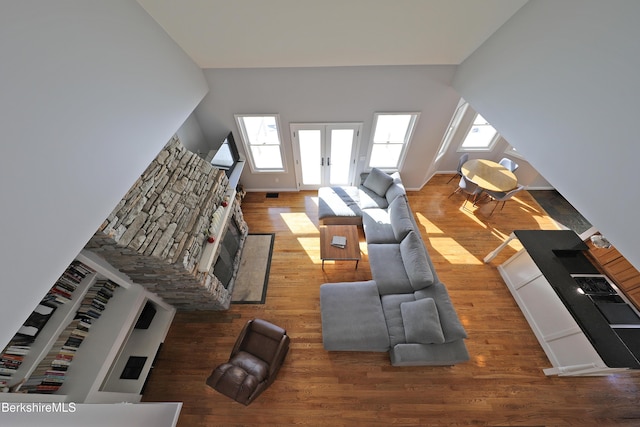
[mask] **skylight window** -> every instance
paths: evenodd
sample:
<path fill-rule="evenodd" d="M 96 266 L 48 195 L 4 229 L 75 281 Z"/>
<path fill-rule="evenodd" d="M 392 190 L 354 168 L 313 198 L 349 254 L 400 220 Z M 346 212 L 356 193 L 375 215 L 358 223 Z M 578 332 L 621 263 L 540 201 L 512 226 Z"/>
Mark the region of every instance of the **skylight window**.
<path fill-rule="evenodd" d="M 490 151 L 493 147 L 498 138 L 497 131 L 479 114 L 477 114 L 470 129 L 467 134 L 460 147 L 462 151 Z"/>

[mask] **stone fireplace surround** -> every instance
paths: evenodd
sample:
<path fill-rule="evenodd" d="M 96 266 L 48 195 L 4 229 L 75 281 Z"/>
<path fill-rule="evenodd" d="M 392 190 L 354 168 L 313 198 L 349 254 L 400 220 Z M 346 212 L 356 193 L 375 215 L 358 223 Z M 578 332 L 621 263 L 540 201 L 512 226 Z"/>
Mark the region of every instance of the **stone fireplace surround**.
<path fill-rule="evenodd" d="M 197 155 L 187 150 L 175 135 L 157 156 L 96 232 L 85 248 L 98 254 L 137 283 L 160 296 L 179 310 L 224 310 L 229 308 L 235 278 L 248 228 L 240 207 L 240 201 L 234 197 L 236 189 L 230 189 L 228 179 L 224 172 L 212 166 Z M 231 209 L 228 221 L 234 221 L 241 235 L 240 246 L 234 261 L 234 277 L 226 288 L 213 273 L 215 261 L 223 245 L 218 246 L 211 269 L 204 272 L 198 272 L 198 265 L 207 237 L 213 213 L 226 196 L 231 196 L 226 209 Z M 215 238 L 222 242 L 227 229 L 227 222 Z"/>

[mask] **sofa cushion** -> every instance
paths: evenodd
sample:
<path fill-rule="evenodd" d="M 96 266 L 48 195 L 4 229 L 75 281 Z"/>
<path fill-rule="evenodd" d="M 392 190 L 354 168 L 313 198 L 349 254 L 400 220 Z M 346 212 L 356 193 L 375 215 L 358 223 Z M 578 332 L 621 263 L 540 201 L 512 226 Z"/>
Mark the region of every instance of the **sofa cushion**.
<path fill-rule="evenodd" d="M 360 185 L 359 190 L 359 207 L 362 209 L 379 208 L 386 209 L 389 204 L 386 198 L 380 196 L 372 190 L 368 188 L 363 185 Z"/>
<path fill-rule="evenodd" d="M 375 243 L 399 243 L 396 239 L 390 222 L 389 213 L 383 209 L 364 209 L 362 220 L 365 237 L 368 244 Z"/>
<path fill-rule="evenodd" d="M 357 187 L 342 186 L 338 187 L 321 187 L 318 191 L 319 204 L 318 209 L 319 219 L 331 217 L 362 217 L 362 212 L 359 206 L 359 191 Z"/>
<path fill-rule="evenodd" d="M 439 282 L 415 292 L 414 295 L 416 300 L 427 298 L 432 298 L 435 302 L 446 343 L 462 339 L 467 338 L 467 334 L 458 317 L 444 284 Z"/>
<path fill-rule="evenodd" d="M 409 232 L 413 230 L 413 224 L 407 201 L 405 196 L 400 196 L 393 200 L 389 206 L 388 213 L 389 211 L 389 219 L 396 242 L 401 242 Z"/>
<path fill-rule="evenodd" d="M 432 298 L 426 298 L 424 299 L 401 303 L 400 307 L 405 330 L 406 341 L 410 343 L 433 344 L 443 344 L 445 341 L 438 314 L 436 304 Z"/>
<path fill-rule="evenodd" d="M 385 198 L 387 199 L 387 203 L 391 203 L 395 198 L 402 195 L 406 195 L 406 191 L 401 179 L 399 172 L 395 172 L 389 176 L 391 176 L 393 180 L 392 185 L 388 188 L 385 194 Z"/>
<path fill-rule="evenodd" d="M 384 197 L 387 190 L 393 183 L 393 178 L 389 175 L 381 170 L 377 168 L 373 168 L 365 180 L 363 184 L 365 187 L 373 191 L 381 197 Z"/>
<path fill-rule="evenodd" d="M 414 289 L 412 287 L 404 267 L 400 251 L 400 245 L 396 243 L 367 244 L 369 262 L 373 279 L 376 282 L 380 295 L 408 293 L 412 293 Z"/>
<path fill-rule="evenodd" d="M 320 300 L 323 344 L 325 349 L 331 351 L 387 351 L 389 347 L 389 337 L 381 302 L 375 282 L 370 281 L 362 282 L 345 282 L 324 284 L 320 286 Z"/>
<path fill-rule="evenodd" d="M 402 317 L 400 305 L 403 303 L 408 302 L 415 301 L 415 298 L 413 294 L 392 294 L 382 296 L 381 298 L 383 310 L 389 333 L 390 345 L 393 347 L 398 344 L 405 343 L 407 342 L 405 335 L 405 328 Z"/>
<path fill-rule="evenodd" d="M 434 277 L 429 264 L 425 247 L 421 239 L 417 236 L 416 231 L 410 231 L 399 245 L 402 261 L 413 290 L 419 290 L 433 284 Z"/>

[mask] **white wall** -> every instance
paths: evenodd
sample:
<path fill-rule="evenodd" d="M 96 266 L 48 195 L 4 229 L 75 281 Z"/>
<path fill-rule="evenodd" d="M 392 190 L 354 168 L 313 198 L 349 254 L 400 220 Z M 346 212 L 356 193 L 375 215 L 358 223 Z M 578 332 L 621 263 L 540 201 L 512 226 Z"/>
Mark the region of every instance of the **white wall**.
<path fill-rule="evenodd" d="M 500 135 L 491 151 L 487 151 L 469 152 L 469 159 L 479 158 L 491 160 L 498 162 L 505 157 L 509 158 L 515 161 L 519 167 L 515 173 L 518 179 L 518 183 L 525 186 L 529 189 L 551 189 L 553 188 L 526 159 L 514 156 L 505 152 L 509 147 L 509 143 Z M 439 173 L 450 173 L 456 171 L 460 157 L 464 153 L 460 151 L 460 147 L 467 135 L 472 125 L 476 115 L 476 112 L 470 104 L 465 111 L 456 130 L 453 132 L 449 146 L 441 158 L 433 167 Z"/>
<path fill-rule="evenodd" d="M 640 206 L 636 188 L 638 159 L 640 155 L 637 133 L 640 57 L 640 27 L 637 22 L 640 12 L 640 2 L 629 0 L 566 0 L 561 2 L 550 0 L 531 0 L 458 68 L 453 86 L 515 147 L 596 227 L 600 229 L 636 267 L 640 267 L 640 254 L 637 250 L 640 234 L 636 215 Z"/>
<path fill-rule="evenodd" d="M 5 344 L 145 168 L 197 105 L 208 90 L 202 72 L 135 1 L 131 0 L 25 0 L 17 2 L 4 2 L 0 16 L 0 113 L 3 139 L 0 160 L 0 197 L 2 201 L 0 263 L 2 294 L 0 301 L 0 348 Z"/>
<path fill-rule="evenodd" d="M 407 188 L 419 188 L 424 184 L 428 167 L 436 152 L 459 97 L 450 85 L 455 66 L 373 66 L 359 67 L 228 69 L 208 69 L 204 71 L 211 90 L 195 111 L 207 141 L 221 141 L 229 130 L 233 131 L 239 145 L 241 144 L 234 117 L 235 113 L 280 113 L 282 136 L 289 173 L 251 174 L 250 168 L 245 168 L 241 181 L 246 189 L 296 189 L 289 123 L 330 122 L 363 122 L 360 156 L 367 156 L 373 116 L 375 112 L 414 111 L 422 112 L 402 172 Z M 363 169 L 364 163 L 359 163 L 358 173 Z"/>
<path fill-rule="evenodd" d="M 191 114 L 182 126 L 178 129 L 176 133 L 180 141 L 189 151 L 205 156 L 213 148 L 206 139 L 196 118 L 195 114 Z"/>

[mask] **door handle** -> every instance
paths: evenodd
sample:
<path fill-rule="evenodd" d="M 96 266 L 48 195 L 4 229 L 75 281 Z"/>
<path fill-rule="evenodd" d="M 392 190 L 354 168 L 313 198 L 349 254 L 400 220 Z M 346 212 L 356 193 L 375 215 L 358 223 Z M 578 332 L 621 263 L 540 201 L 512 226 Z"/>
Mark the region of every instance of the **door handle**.
<path fill-rule="evenodd" d="M 321 158 L 321 166 L 324 166 L 324 158 Z"/>
<path fill-rule="evenodd" d="M 330 166 L 330 159 L 331 158 L 327 157 L 327 166 Z"/>

